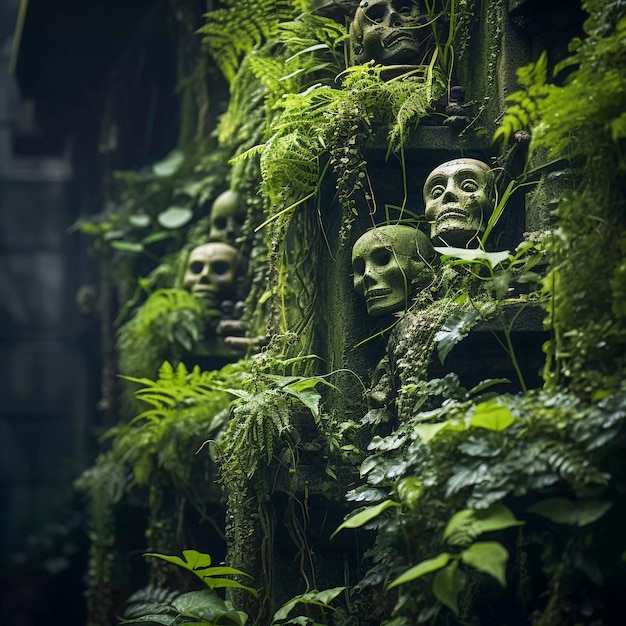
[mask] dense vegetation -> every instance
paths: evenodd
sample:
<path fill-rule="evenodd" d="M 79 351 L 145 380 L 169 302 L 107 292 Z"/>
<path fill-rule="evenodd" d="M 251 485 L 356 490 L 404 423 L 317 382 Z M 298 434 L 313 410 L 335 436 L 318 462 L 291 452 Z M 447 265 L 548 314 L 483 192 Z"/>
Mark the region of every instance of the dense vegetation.
<path fill-rule="evenodd" d="M 103 221 L 80 224 L 101 255 L 118 254 L 112 279 L 119 301 L 117 347 L 120 369 L 129 384 L 119 424 L 103 436 L 101 455 L 76 483 L 89 502 L 91 553 L 89 576 L 90 626 L 108 626 L 128 602 L 125 620 L 136 623 L 355 625 L 482 624 L 550 626 L 616 624 L 624 578 L 626 345 L 626 8 L 621 0 L 586 0 L 585 37 L 571 42 L 568 56 L 552 70 L 545 54 L 517 72 L 520 90 L 510 95 L 498 129 L 490 129 L 479 112 L 472 134 L 495 130 L 496 162 L 506 163 L 516 133 L 530 133 L 526 163 L 503 193 L 478 250 L 441 250 L 440 281 L 416 304 L 412 370 L 400 381 L 396 408 L 367 405 L 365 371 L 347 371 L 324 329 L 337 310 L 325 307 L 323 260 L 344 258 L 360 215 L 380 224 L 400 218 L 421 222 L 410 206 L 379 207 L 369 179 L 366 147 L 377 141 L 402 165 L 420 124 L 437 119 L 475 23 L 484 18 L 479 1 L 426 2 L 433 23 L 446 15 L 447 36 L 434 27 L 432 62 L 399 80 L 384 80 L 380 66 L 345 67 L 345 25 L 307 12 L 304 3 L 231 1 L 208 15 L 202 33 L 232 92 L 216 133 L 178 151 L 146 173 L 118 173 L 124 184 L 118 207 Z M 249 198 L 243 247 L 249 254 L 250 293 L 244 318 L 250 336 L 268 336 L 265 347 L 221 368 L 202 370 L 191 358 L 206 329 L 207 315 L 179 285 L 185 253 L 207 235 L 206 203 L 228 186 Z M 515 250 L 493 252 L 486 240 L 505 216 L 511 196 L 530 183 L 540 188 L 558 173 L 572 183 L 558 198 L 553 229 L 527 235 Z M 514 391 L 499 392 L 498 373 L 468 390 L 455 372 L 429 377 L 429 363 L 446 360 L 480 322 L 490 323 L 517 379 Z M 512 339 L 511 307 L 540 307 L 547 313 L 543 385 L 530 389 Z M 145 513 L 145 544 L 124 545 L 124 511 L 136 507 Z M 333 236 L 323 202 L 331 184 L 340 223 Z M 148 573 L 122 555 L 134 549 L 151 553 Z"/>

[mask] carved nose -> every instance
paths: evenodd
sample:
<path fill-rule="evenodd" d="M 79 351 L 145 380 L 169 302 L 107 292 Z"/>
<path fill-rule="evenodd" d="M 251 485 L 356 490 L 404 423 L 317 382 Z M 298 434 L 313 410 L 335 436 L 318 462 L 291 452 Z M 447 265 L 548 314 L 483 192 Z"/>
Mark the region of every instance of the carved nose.
<path fill-rule="evenodd" d="M 453 188 L 449 187 L 448 187 L 445 192 L 442 199 L 443 203 L 454 201 L 459 199 Z"/>
<path fill-rule="evenodd" d="M 399 14 L 395 11 L 391 11 L 389 15 L 388 22 L 390 26 L 395 27 L 401 27 L 402 25 L 402 21 Z"/>

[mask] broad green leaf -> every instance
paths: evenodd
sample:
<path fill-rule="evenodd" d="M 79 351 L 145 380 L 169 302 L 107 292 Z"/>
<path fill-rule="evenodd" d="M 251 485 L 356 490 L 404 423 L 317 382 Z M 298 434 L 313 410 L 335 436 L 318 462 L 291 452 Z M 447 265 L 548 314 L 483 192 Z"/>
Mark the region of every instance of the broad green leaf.
<path fill-rule="evenodd" d="M 464 543 L 463 539 L 468 536 L 470 541 L 482 533 L 495 531 L 522 525 L 526 523 L 516 519 L 508 507 L 501 504 L 495 504 L 484 510 L 465 509 L 456 513 L 449 521 L 444 531 L 442 539 L 454 545 Z"/>
<path fill-rule="evenodd" d="M 134 214 L 129 217 L 129 222 L 134 226 L 138 228 L 142 228 L 146 227 L 150 224 L 151 220 L 150 216 L 146 214 Z"/>
<path fill-rule="evenodd" d="M 169 229 L 176 229 L 181 227 L 188 223 L 193 218 L 193 212 L 190 208 L 176 206 L 172 206 L 157 215 L 157 220 L 160 226 Z"/>
<path fill-rule="evenodd" d="M 346 589 L 342 586 L 320 591 L 314 590 L 300 595 L 293 598 L 283 605 L 274 615 L 272 623 L 284 620 L 288 618 L 289 614 L 297 604 L 301 603 L 319 606 L 328 606 L 328 604 Z"/>
<path fill-rule="evenodd" d="M 514 416 L 509 408 L 499 403 L 498 399 L 494 399 L 481 403 L 476 406 L 475 411 L 470 421 L 470 426 L 475 427 L 483 428 L 494 431 L 502 431 L 509 427 L 515 420 Z"/>
<path fill-rule="evenodd" d="M 438 570 L 447 565 L 450 560 L 455 557 L 449 553 L 445 552 L 433 558 L 423 561 L 405 572 L 398 577 L 387 586 L 388 590 L 399 585 L 415 580 L 427 574 Z"/>
<path fill-rule="evenodd" d="M 581 527 L 593 523 L 599 519 L 613 506 L 613 502 L 605 500 L 585 500 L 573 501 L 563 498 L 551 498 L 539 502 L 535 504 L 528 509 L 529 512 L 541 515 L 556 523 L 573 525 Z"/>
<path fill-rule="evenodd" d="M 170 176 L 178 170 L 183 162 L 184 158 L 183 154 L 178 150 L 174 150 L 166 156 L 166 158 L 152 166 L 152 170 L 155 175 L 159 177 L 165 177 Z"/>
<path fill-rule="evenodd" d="M 442 326 L 441 330 L 436 332 L 434 339 L 437 344 L 438 355 L 442 365 L 446 358 L 455 345 L 463 339 L 480 319 L 480 312 L 472 308 L 460 312 L 456 312 L 451 315 Z"/>
<path fill-rule="evenodd" d="M 509 555 L 508 551 L 498 542 L 476 542 L 461 553 L 461 560 L 466 564 L 471 566 L 480 571 L 488 574 L 497 580 L 502 587 L 506 587 L 506 565 Z"/>
<path fill-rule="evenodd" d="M 295 390 L 292 386 L 283 387 L 284 391 L 295 397 L 310 410 L 315 418 L 319 417 L 319 406 L 321 399 L 321 394 L 314 389 L 313 388 L 303 389 L 299 391 Z"/>
<path fill-rule="evenodd" d="M 435 247 L 434 249 L 445 257 L 452 258 L 456 258 L 461 260 L 470 262 L 477 261 L 485 261 L 493 268 L 509 258 L 510 254 L 509 251 L 492 252 L 488 252 L 478 248 L 474 249 L 470 249 L 450 247 Z"/>
<path fill-rule="evenodd" d="M 189 566 L 187 562 L 177 556 L 164 555 L 159 553 L 144 553 L 144 556 L 148 556 L 158 558 L 160 559 L 181 567 L 190 571 L 193 571 L 193 568 Z"/>
<path fill-rule="evenodd" d="M 254 578 L 250 575 L 238 569 L 230 567 L 224 566 L 220 566 L 218 567 L 211 567 L 204 569 L 200 573 L 203 578 L 212 576 L 235 575 L 245 576 L 249 578 Z"/>
<path fill-rule="evenodd" d="M 190 617 L 196 617 L 210 621 L 214 621 L 227 612 L 232 610 L 232 605 L 221 598 L 214 591 L 207 589 L 199 591 L 194 591 L 182 594 L 173 601 L 172 605 L 179 613 L 184 614 Z"/>
<path fill-rule="evenodd" d="M 252 594 L 253 596 L 258 597 L 258 593 L 256 589 L 242 584 L 234 580 L 223 578 L 202 577 L 200 574 L 198 574 L 209 589 L 230 588 L 242 589 Z"/>
<path fill-rule="evenodd" d="M 343 592 L 346 588 L 345 586 L 337 587 L 315 592 L 315 599 L 324 604 L 328 604 Z"/>
<path fill-rule="evenodd" d="M 441 431 L 448 427 L 448 422 L 439 422 L 441 423 L 427 424 L 419 424 L 414 427 L 414 431 L 417 433 L 424 443 L 428 443 Z"/>
<path fill-rule="evenodd" d="M 386 500 L 378 504 L 369 507 L 353 515 L 343 522 L 330 536 L 331 539 L 344 528 L 359 528 L 375 518 L 388 508 L 401 506 L 400 503 L 390 500 Z"/>
<path fill-rule="evenodd" d="M 209 554 L 199 552 L 195 550 L 183 550 L 182 554 L 185 560 L 193 570 L 207 568 L 212 564 L 212 560 Z"/>
<path fill-rule="evenodd" d="M 465 582 L 465 578 L 462 572 L 458 568 L 458 561 L 454 560 L 445 567 L 437 572 L 434 578 L 432 587 L 435 597 L 443 604 L 449 608 L 457 615 L 459 611 L 458 606 L 458 594 L 463 589 Z"/>

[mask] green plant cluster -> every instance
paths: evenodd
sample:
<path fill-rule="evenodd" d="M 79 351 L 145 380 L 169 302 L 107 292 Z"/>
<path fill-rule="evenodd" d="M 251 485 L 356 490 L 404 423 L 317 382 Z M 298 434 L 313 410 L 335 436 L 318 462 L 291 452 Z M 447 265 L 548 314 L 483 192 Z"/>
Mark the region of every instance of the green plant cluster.
<path fill-rule="evenodd" d="M 348 384 L 328 381 L 323 360 L 315 357 L 318 267 L 325 241 L 319 192 L 331 171 L 341 215 L 340 245 L 347 246 L 349 229 L 357 212 L 376 207 L 363 152 L 379 129 L 401 161 L 410 134 L 448 90 L 459 29 L 469 29 L 472 2 L 443 2 L 451 24 L 447 41 L 439 41 L 431 63 L 401 77 L 384 81 L 382 68 L 370 64 L 346 69 L 342 50 L 347 30 L 329 19 L 304 13 L 300 2 L 230 2 L 209 14 L 201 35 L 231 85 L 231 101 L 219 124 L 218 150 L 206 159 L 173 155 L 146 177 L 125 174 L 129 210 L 102 223 L 81 226 L 115 251 L 142 255 L 161 240 L 189 246 L 194 228 L 202 229 L 197 203 L 212 197 L 228 175 L 210 177 L 208 163 L 232 159 L 231 186 L 261 193 L 249 202 L 248 226 L 257 226 L 266 251 L 252 257 L 251 328 L 275 336 L 259 354 L 216 371 L 187 370 L 180 356 L 199 345 L 209 316 L 189 295 L 174 288 L 155 290 L 119 332 L 120 368 L 139 389 L 134 397 L 151 405 L 105 435 L 111 448 L 79 482 L 90 495 L 92 612 L 103 626 L 111 603 L 104 590 L 115 575 L 113 512 L 129 490 L 150 490 L 149 550 L 184 549 L 166 537 L 176 526 L 165 503 L 172 492 L 202 512 L 208 498 L 206 488 L 219 477 L 226 501 L 226 536 L 231 566 L 212 568 L 208 556 L 186 548 L 182 558 L 152 553 L 161 560 L 194 572 L 209 588 L 183 595 L 156 589 L 132 598 L 127 623 L 243 624 L 247 622 L 302 625 L 519 624 L 519 613 L 535 626 L 609 623 L 610 588 L 624 576 L 623 508 L 626 338 L 625 191 L 624 182 L 626 17 L 622 0 L 587 0 L 586 38 L 573 42 L 570 56 L 555 69 L 558 84 L 549 83 L 547 55 L 517 73 L 523 90 L 513 95 L 494 139 L 508 142 L 519 129 L 531 131 L 531 164 L 542 157 L 573 173 L 576 186 L 559 200 L 555 230 L 545 238 L 526 238 L 515 251 L 492 251 L 490 238 L 513 192 L 527 183 L 515 181 L 504 191 L 477 249 L 441 248 L 441 281 L 390 331 L 400 364 L 393 403 L 369 411 L 358 426 L 351 415 L 328 411 L 329 398 Z M 272 575 L 273 542 L 278 527 L 269 505 L 277 483 L 296 477 L 308 446 L 314 445 L 322 474 L 336 483 L 359 467 L 362 483 L 348 491 L 348 503 L 357 508 L 332 535 L 356 532 L 368 547 L 362 580 L 318 592 L 315 556 L 306 533 L 308 495 L 289 493 L 285 526 L 297 547 L 294 571 L 307 588 L 277 610 Z M 454 373 L 429 380 L 428 365 L 437 358 L 442 362 L 479 322 L 488 322 L 515 372 L 520 393 L 497 393 L 498 378 L 466 390 Z M 529 303 L 547 308 L 546 328 L 550 333 L 543 389 L 529 389 L 511 339 L 515 320 Z M 161 285 L 158 272 L 143 282 L 131 305 L 156 287 L 173 287 L 174 262 Z M 254 564 L 260 599 L 252 600 L 242 578 L 246 563 Z M 202 172 L 201 182 L 190 190 L 188 177 Z M 232 592 L 225 601 L 214 590 L 224 587 Z M 442 8 L 427 1 L 432 18 Z M 404 333 L 410 320 L 415 334 Z"/>

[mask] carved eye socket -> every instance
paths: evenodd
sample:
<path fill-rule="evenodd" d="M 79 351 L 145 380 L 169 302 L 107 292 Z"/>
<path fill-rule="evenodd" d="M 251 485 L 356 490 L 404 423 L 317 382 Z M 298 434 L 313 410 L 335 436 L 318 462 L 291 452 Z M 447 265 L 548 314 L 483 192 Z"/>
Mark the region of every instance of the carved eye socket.
<path fill-rule="evenodd" d="M 463 191 L 468 192 L 473 192 L 477 191 L 478 187 L 478 185 L 476 181 L 472 179 L 467 179 L 462 182 L 460 186 Z"/>
<path fill-rule="evenodd" d="M 189 270 L 194 274 L 199 274 L 203 271 L 204 267 L 204 263 L 200 261 L 195 261 L 190 264 Z"/>
<path fill-rule="evenodd" d="M 226 228 L 226 219 L 222 217 L 217 217 L 213 222 L 213 226 L 218 229 L 222 230 Z"/>
<path fill-rule="evenodd" d="M 353 260 L 353 269 L 355 276 L 361 276 L 364 274 L 365 270 L 365 263 L 363 259 L 364 258 L 358 257 Z"/>
<path fill-rule="evenodd" d="M 391 259 L 391 255 L 390 251 L 384 248 L 376 250 L 372 253 L 372 260 L 375 265 L 379 266 L 383 266 L 388 264 Z"/>
<path fill-rule="evenodd" d="M 385 7 L 380 4 L 373 6 L 366 11 L 365 10 L 365 15 L 367 19 L 373 22 L 378 23 L 382 22 L 384 18 L 385 14 Z"/>
<path fill-rule="evenodd" d="M 398 8 L 397 13 L 398 11 L 398 14 L 404 17 L 408 17 L 412 15 L 413 11 L 413 6 L 410 4 L 406 3 Z"/>
<path fill-rule="evenodd" d="M 219 275 L 219 276 L 224 275 L 228 272 L 230 268 L 229 264 L 224 261 L 217 261 L 211 264 L 211 268 L 214 274 Z"/>
<path fill-rule="evenodd" d="M 443 195 L 445 191 L 445 187 L 442 185 L 436 185 L 431 188 L 429 196 L 434 199 L 438 198 Z"/>

